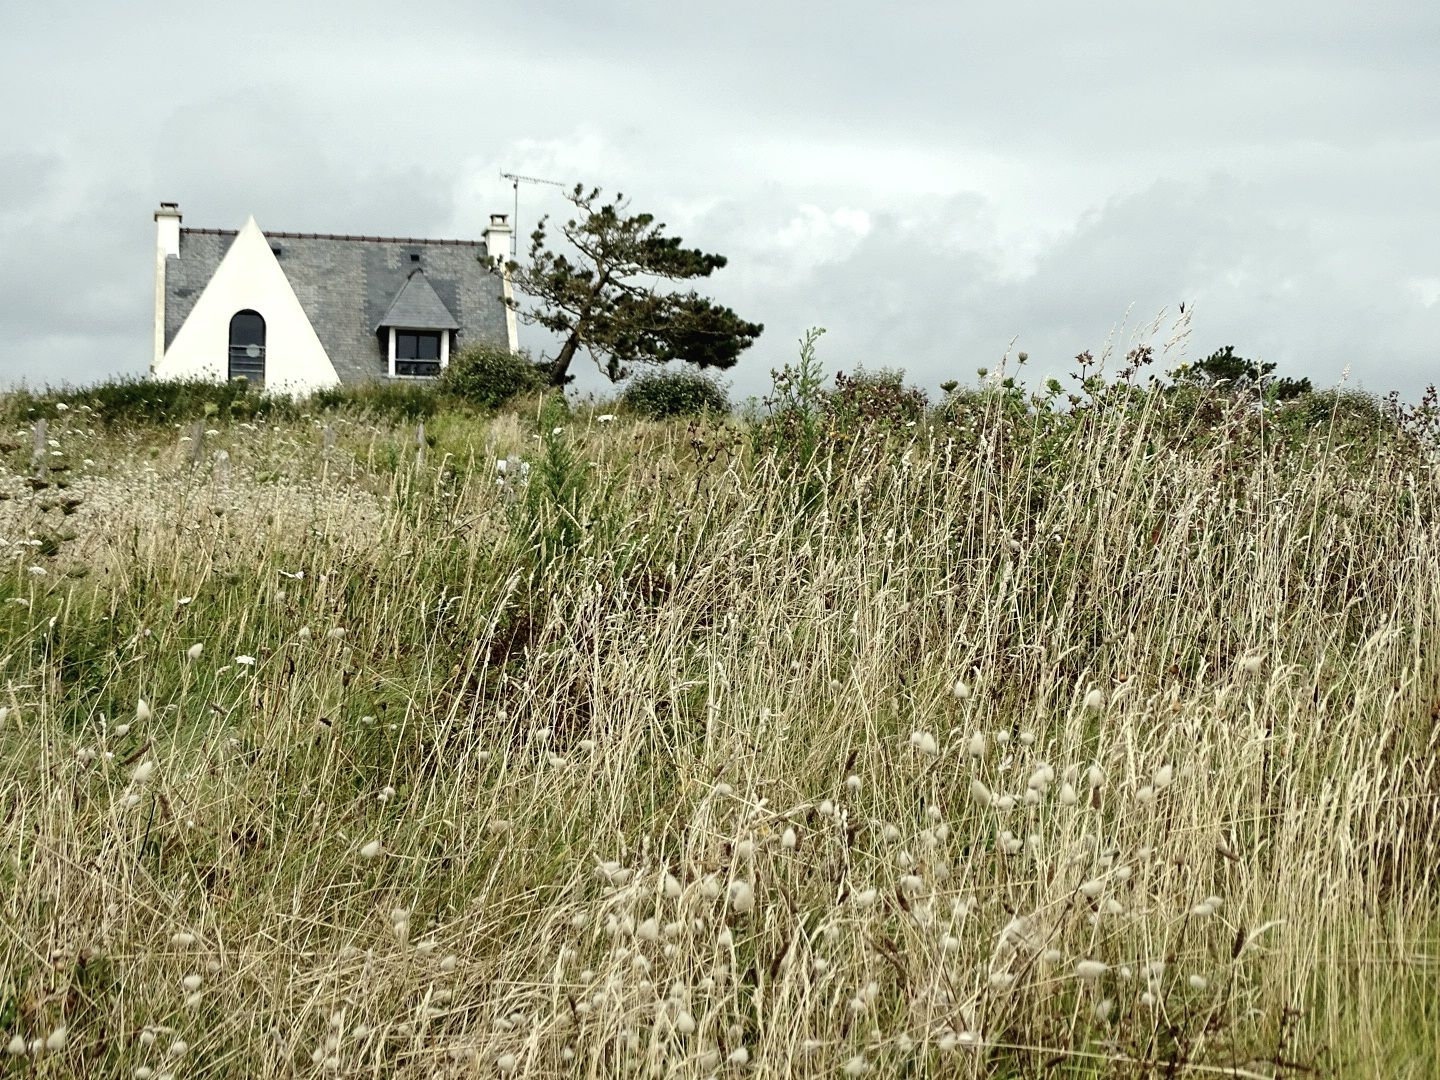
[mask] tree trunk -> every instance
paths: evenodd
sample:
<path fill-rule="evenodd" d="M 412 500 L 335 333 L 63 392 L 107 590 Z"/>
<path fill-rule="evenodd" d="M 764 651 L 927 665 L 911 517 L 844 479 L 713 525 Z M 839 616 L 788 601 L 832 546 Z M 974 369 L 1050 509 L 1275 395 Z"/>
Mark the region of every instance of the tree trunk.
<path fill-rule="evenodd" d="M 572 332 L 567 338 L 555 360 L 550 365 L 550 382 L 552 386 L 564 386 L 567 382 L 568 369 L 578 351 L 580 339 L 578 330 Z"/>

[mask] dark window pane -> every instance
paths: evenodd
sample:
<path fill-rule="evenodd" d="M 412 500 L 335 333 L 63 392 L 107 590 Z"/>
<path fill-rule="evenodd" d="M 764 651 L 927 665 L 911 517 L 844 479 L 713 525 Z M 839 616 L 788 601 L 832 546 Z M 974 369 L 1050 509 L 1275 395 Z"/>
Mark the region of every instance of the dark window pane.
<path fill-rule="evenodd" d="M 252 309 L 236 313 L 232 318 L 229 329 L 229 355 L 228 378 L 244 377 L 253 384 L 263 384 L 265 373 L 265 351 L 266 329 L 263 317 Z"/>
<path fill-rule="evenodd" d="M 438 360 L 440 355 L 440 339 L 438 333 L 424 333 L 417 335 L 418 340 L 417 344 L 416 359 L 429 360 Z"/>
<path fill-rule="evenodd" d="M 417 335 L 412 332 L 397 331 L 396 338 L 396 360 L 412 360 L 417 358 Z"/>

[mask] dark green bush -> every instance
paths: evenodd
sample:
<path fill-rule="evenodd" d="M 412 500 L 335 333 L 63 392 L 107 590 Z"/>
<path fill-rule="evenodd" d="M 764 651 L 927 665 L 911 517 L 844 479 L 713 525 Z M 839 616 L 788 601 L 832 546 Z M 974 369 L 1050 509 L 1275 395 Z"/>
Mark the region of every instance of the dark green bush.
<path fill-rule="evenodd" d="M 438 396 L 433 384 L 386 382 L 375 380 L 353 385 L 342 385 L 316 391 L 309 397 L 309 408 L 316 411 L 331 410 L 349 410 L 380 418 L 398 421 L 416 421 L 434 416 L 438 407 Z"/>
<path fill-rule="evenodd" d="M 642 374 L 633 379 L 622 392 L 621 400 L 627 408 L 644 417 L 657 419 L 713 413 L 729 413 L 730 405 L 727 390 L 709 376 L 695 371 L 656 371 Z"/>
<path fill-rule="evenodd" d="M 523 353 L 512 353 L 503 348 L 488 344 L 469 345 L 453 357 L 437 383 L 442 394 L 484 409 L 497 409 L 518 396 L 543 390 L 548 386 L 548 376 L 545 370 L 537 366 Z"/>
<path fill-rule="evenodd" d="M 87 408 L 96 421 L 106 426 L 129 425 L 167 425 L 202 419 L 249 419 L 256 416 L 293 417 L 302 411 L 291 398 L 255 390 L 243 380 L 219 383 L 199 379 L 177 380 L 153 380 L 137 377 L 121 377 L 81 388 L 47 388 L 42 391 L 16 390 L 4 396 L 4 412 L 22 422 L 40 418 L 55 419 L 62 403 L 73 409 Z"/>

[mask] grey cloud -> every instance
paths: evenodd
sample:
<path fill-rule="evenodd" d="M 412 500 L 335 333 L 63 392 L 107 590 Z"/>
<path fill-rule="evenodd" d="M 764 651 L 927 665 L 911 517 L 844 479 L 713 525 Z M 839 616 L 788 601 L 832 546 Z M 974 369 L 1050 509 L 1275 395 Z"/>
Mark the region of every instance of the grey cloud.
<path fill-rule="evenodd" d="M 636 0 L 583 6 L 553 0 L 491 8 L 452 0 L 403 9 L 376 0 L 302 5 L 256 0 L 244 13 L 161 1 L 136 8 L 90 1 L 15 12 L 0 43 L 0 87 L 12 132 L 0 167 L 0 380 L 62 370 L 83 378 L 143 369 L 148 357 L 154 203 L 178 198 L 190 224 L 236 227 L 249 212 L 268 228 L 475 236 L 490 211 L 512 208 L 501 168 L 624 189 L 692 242 L 732 257 L 706 288 L 768 330 L 732 375 L 739 393 L 760 392 L 808 324 L 830 326 L 821 351 L 831 365 L 904 364 L 925 385 L 994 363 L 1013 337 L 1047 370 L 1102 342 L 1129 309 L 1136 324 L 1185 298 L 1195 305 L 1191 351 L 1228 344 L 1328 380 L 1352 362 L 1355 379 L 1416 394 L 1432 376 L 1440 293 L 1433 180 L 1440 158 L 1427 105 L 1440 91 L 1432 44 L 1440 35 L 1440 7 L 1415 0 L 1356 5 L 1228 0 L 1177 8 L 1130 0 L 968 8 L 935 0 L 885 12 L 843 0 L 822 6 L 739 0 L 723 9 Z M 521 190 L 521 229 L 566 206 L 548 188 Z"/>

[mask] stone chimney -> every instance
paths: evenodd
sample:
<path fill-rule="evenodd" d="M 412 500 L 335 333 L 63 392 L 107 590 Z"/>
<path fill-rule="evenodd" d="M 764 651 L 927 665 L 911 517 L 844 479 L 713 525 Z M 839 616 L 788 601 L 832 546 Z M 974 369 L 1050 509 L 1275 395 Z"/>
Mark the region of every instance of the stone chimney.
<path fill-rule="evenodd" d="M 154 214 L 157 230 L 155 281 L 154 351 L 151 366 L 152 374 L 163 357 L 165 349 L 165 334 L 166 266 L 168 257 L 178 257 L 182 216 L 176 202 L 163 202 Z"/>
<path fill-rule="evenodd" d="M 516 313 L 512 305 L 513 295 L 510 274 L 507 265 L 511 258 L 511 241 L 513 230 L 506 214 L 492 213 L 484 237 L 488 255 L 493 265 L 498 268 L 502 281 L 502 295 L 506 305 L 507 346 L 512 353 L 518 350 L 518 329 Z"/>

